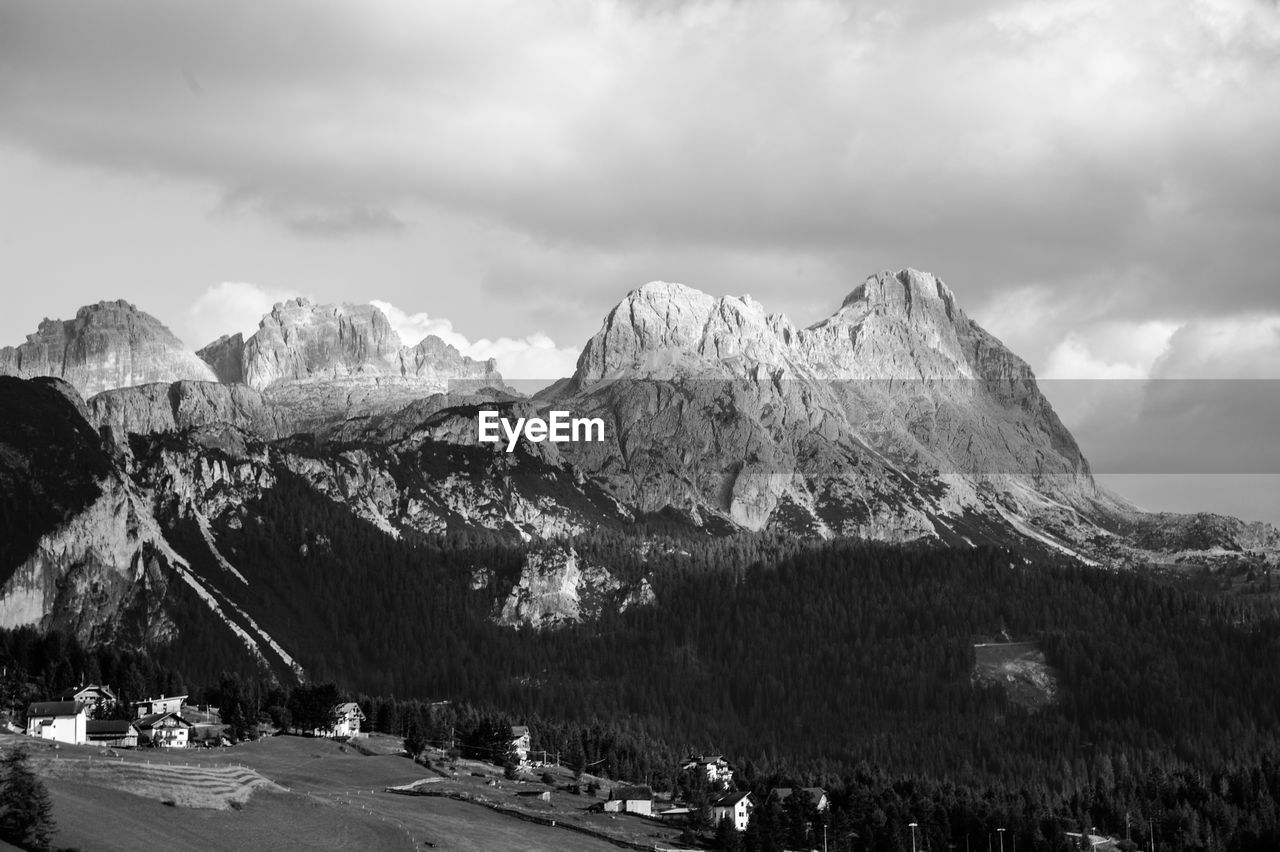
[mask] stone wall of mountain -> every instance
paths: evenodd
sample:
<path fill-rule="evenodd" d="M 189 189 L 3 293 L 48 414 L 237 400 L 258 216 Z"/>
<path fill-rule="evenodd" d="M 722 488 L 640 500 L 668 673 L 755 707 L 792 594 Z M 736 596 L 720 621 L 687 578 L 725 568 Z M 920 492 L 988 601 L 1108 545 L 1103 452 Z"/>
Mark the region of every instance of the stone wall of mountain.
<path fill-rule="evenodd" d="M 210 366 L 191 352 L 158 320 L 124 301 L 104 301 L 80 309 L 72 320 L 45 319 L 34 333 L 20 346 L 0 348 L 0 374 L 22 377 L 50 376 L 64 379 L 86 397 L 108 390 L 157 382 L 171 382 L 183 379 L 213 381 L 216 377 Z"/>
<path fill-rule="evenodd" d="M 1122 509 L 1124 504 L 1096 487 L 1083 454 L 1038 387 L 1029 366 L 966 316 L 945 284 L 928 273 L 906 270 L 871 276 L 851 293 L 833 315 L 807 328 L 796 328 L 786 317 L 768 313 L 752 298 L 715 298 L 679 284 L 653 283 L 627 294 L 584 348 L 574 379 L 542 395 L 539 404 L 606 420 L 607 443 L 566 445 L 566 459 L 608 482 L 621 499 L 647 511 L 675 505 L 698 517 L 718 514 L 749 530 L 775 527 L 819 534 L 902 540 L 924 537 L 957 540 L 988 539 L 981 526 L 1009 527 L 1008 514 L 1027 521 L 1044 514 L 1090 535 L 1096 514 Z"/>

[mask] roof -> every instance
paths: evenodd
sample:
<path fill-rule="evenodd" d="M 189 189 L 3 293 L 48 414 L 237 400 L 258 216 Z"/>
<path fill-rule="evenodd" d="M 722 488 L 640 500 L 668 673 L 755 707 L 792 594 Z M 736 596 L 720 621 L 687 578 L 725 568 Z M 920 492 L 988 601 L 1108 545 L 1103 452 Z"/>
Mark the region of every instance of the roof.
<path fill-rule="evenodd" d="M 131 732 L 136 733 L 132 722 L 128 720 L 95 720 L 91 719 L 86 721 L 86 731 L 89 736 L 100 735 L 111 735 L 126 736 Z"/>
<path fill-rule="evenodd" d="M 74 716 L 83 710 L 83 703 L 76 701 L 52 701 L 50 702 L 36 702 L 29 705 L 27 713 L 28 716 Z"/>
<path fill-rule="evenodd" d="M 86 684 L 81 686 L 69 688 L 63 691 L 59 697 L 65 700 L 71 700 L 76 698 L 83 693 L 94 691 L 100 693 L 105 697 L 113 701 L 117 700 L 117 697 L 112 690 L 108 686 L 96 684 Z"/>
<path fill-rule="evenodd" d="M 159 722 L 168 717 L 172 717 L 180 723 L 188 727 L 192 727 L 192 723 L 188 721 L 174 711 L 151 714 L 138 719 L 135 724 L 139 730 L 153 727 Z"/>
<path fill-rule="evenodd" d="M 712 802 L 712 807 L 733 807 L 744 799 L 751 800 L 754 805 L 754 802 L 749 791 L 727 793 L 719 797 Z"/>
<path fill-rule="evenodd" d="M 346 716 L 353 713 L 363 720 L 366 717 L 357 702 L 344 702 L 334 706 L 334 713 L 342 716 Z"/>
<path fill-rule="evenodd" d="M 179 694 L 181 695 L 163 696 L 156 698 L 148 698 L 144 700 L 132 702 L 135 706 L 165 702 L 165 703 L 177 700 L 185 703 L 185 699 L 189 697 L 189 694 Z"/>
<path fill-rule="evenodd" d="M 636 786 L 618 786 L 613 788 L 610 792 L 609 800 L 653 800 L 653 794 L 652 789 L 646 785 L 638 785 Z"/>
<path fill-rule="evenodd" d="M 513 738 L 520 738 L 529 735 L 529 728 L 526 726 L 511 726 L 511 734 Z"/>
<path fill-rule="evenodd" d="M 700 756 L 696 755 L 692 755 L 686 759 L 686 763 L 713 764 L 724 762 L 723 755 L 706 755 Z"/>
<path fill-rule="evenodd" d="M 812 803 L 816 805 L 827 795 L 824 789 L 816 787 L 810 787 L 808 788 L 800 788 L 809 798 Z M 794 791 L 794 788 L 781 787 L 772 789 L 770 795 L 775 798 L 780 802 L 784 801 L 790 797 Z"/>

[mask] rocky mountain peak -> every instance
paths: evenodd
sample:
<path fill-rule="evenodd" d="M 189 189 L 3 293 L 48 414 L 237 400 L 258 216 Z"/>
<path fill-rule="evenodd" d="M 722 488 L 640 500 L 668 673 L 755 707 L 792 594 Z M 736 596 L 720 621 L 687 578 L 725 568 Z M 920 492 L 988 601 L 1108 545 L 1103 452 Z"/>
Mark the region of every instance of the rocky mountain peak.
<path fill-rule="evenodd" d="M 215 375 L 208 365 L 186 349 L 181 341 L 157 319 L 124 300 L 115 300 L 81 307 L 72 320 L 46 319 L 20 346 L 0 348 L 0 373 L 23 377 L 50 376 L 63 378 L 86 397 L 110 389 L 159 382 L 171 382 L 185 379 L 215 381 Z"/>

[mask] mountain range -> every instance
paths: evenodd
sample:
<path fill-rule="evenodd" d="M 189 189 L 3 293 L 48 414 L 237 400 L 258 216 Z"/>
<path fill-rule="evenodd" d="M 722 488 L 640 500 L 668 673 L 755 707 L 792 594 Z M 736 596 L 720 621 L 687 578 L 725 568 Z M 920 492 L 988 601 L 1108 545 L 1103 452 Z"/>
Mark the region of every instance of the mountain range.
<path fill-rule="evenodd" d="M 190 352 L 160 321 L 122 301 L 83 307 L 72 321 L 46 320 L 23 345 L 1 349 L 0 475 L 4 525 L 0 554 L 0 624 L 67 628 L 89 642 L 163 643 L 189 628 L 192 612 L 225 630 L 273 671 L 298 674 L 296 627 L 268 603 L 240 548 L 274 494 L 297 488 L 395 542 L 463 535 L 526 545 L 518 576 L 499 577 L 477 565 L 471 588 L 492 590 L 495 623 L 543 628 L 590 617 L 601 608 L 653 604 L 648 580 L 588 564 L 561 540 L 607 528 L 635 534 L 636 548 L 649 547 L 655 533 L 699 536 L 753 533 L 934 543 L 948 548 L 993 545 L 1120 568 L 1194 560 L 1275 560 L 1280 538 L 1275 528 L 1223 516 L 1144 513 L 1097 485 L 1081 450 L 1038 387 L 1029 366 L 965 314 L 951 290 L 932 274 L 909 269 L 872 275 L 850 293 L 831 316 L 804 329 L 747 297 L 714 297 L 679 284 L 653 282 L 626 294 L 584 346 L 574 373 L 527 397 L 505 384 L 493 361 L 477 362 L 435 336 L 407 346 L 374 305 L 317 305 L 301 298 L 276 305 L 247 340 L 235 333 Z M 561 409 L 606 423 L 604 442 L 522 444 L 512 453 L 476 441 L 476 416 L 482 408 L 525 418 Z M 330 533 L 308 528 L 298 548 L 327 547 Z"/>

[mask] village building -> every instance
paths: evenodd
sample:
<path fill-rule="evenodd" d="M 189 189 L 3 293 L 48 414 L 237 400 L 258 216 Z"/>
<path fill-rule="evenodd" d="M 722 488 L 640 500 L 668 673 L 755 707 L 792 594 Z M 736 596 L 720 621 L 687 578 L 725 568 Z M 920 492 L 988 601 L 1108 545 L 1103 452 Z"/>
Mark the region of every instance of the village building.
<path fill-rule="evenodd" d="M 808 803 L 819 813 L 824 812 L 829 808 L 829 800 L 826 793 L 822 788 L 811 787 L 809 788 L 799 788 L 798 792 L 807 799 Z M 770 799 L 776 801 L 780 804 L 784 803 L 796 792 L 796 788 L 788 788 L 782 787 L 772 789 L 770 793 Z"/>
<path fill-rule="evenodd" d="M 640 786 L 616 786 L 610 792 L 609 799 L 602 805 L 605 812 L 640 814 L 644 816 L 653 816 L 653 790 L 648 786 Z"/>
<path fill-rule="evenodd" d="M 709 784 L 722 786 L 726 788 L 732 783 L 733 771 L 727 761 L 721 755 L 695 755 L 686 759 L 682 766 L 682 771 L 685 773 L 704 777 Z"/>
<path fill-rule="evenodd" d="M 716 824 L 728 819 L 737 831 L 745 831 L 756 805 L 753 796 L 748 792 L 736 792 L 725 794 L 714 800 L 711 806 L 713 819 Z"/>
<path fill-rule="evenodd" d="M 175 696 L 167 696 L 162 695 L 158 698 L 150 698 L 143 701 L 134 702 L 135 718 L 140 719 L 145 717 L 159 714 L 172 713 L 176 714 L 181 712 L 188 696 L 184 694 Z"/>
<path fill-rule="evenodd" d="M 139 734 L 138 730 L 130 720 L 109 720 L 89 719 L 86 724 L 87 743 L 112 748 L 137 748 Z"/>
<path fill-rule="evenodd" d="M 357 702 L 346 702 L 336 705 L 333 709 L 335 723 L 327 735 L 336 738 L 357 738 L 361 736 L 361 723 L 367 719 Z"/>
<path fill-rule="evenodd" d="M 67 689 L 60 694 L 59 699 L 63 701 L 77 701 L 85 705 L 87 714 L 91 718 L 103 718 L 114 710 L 118 703 L 118 698 L 109 686 L 94 684 L 88 684 Z"/>
<path fill-rule="evenodd" d="M 528 726 L 512 726 L 510 732 L 510 743 L 509 752 L 515 757 L 517 764 L 524 766 L 528 761 L 528 757 L 531 747 L 531 736 Z"/>
<path fill-rule="evenodd" d="M 86 742 L 86 727 L 87 717 L 85 705 L 77 701 L 35 702 L 28 706 L 26 734 L 29 736 L 71 744 L 82 744 Z"/>
<path fill-rule="evenodd" d="M 163 712 L 151 714 L 136 720 L 135 724 L 140 744 L 144 742 L 157 747 L 172 748 L 186 748 L 189 743 L 192 724 L 176 712 Z"/>

